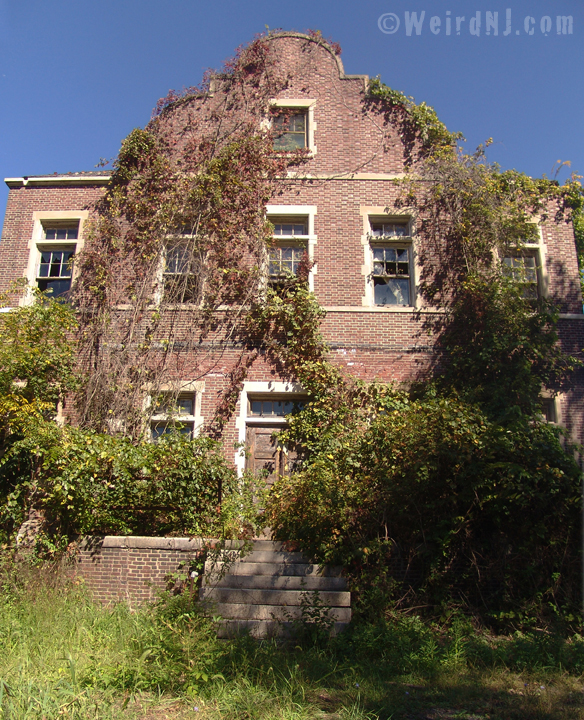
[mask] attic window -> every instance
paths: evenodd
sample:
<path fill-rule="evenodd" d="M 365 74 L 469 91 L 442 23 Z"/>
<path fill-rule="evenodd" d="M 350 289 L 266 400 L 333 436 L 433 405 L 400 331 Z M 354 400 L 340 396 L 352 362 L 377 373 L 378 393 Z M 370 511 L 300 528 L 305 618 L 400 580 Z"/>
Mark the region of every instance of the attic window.
<path fill-rule="evenodd" d="M 306 111 L 291 110 L 290 108 L 282 108 L 277 116 L 273 120 L 272 126 L 273 138 L 273 145 L 274 149 L 281 152 L 291 151 L 308 148 L 307 135 L 308 124 Z"/>

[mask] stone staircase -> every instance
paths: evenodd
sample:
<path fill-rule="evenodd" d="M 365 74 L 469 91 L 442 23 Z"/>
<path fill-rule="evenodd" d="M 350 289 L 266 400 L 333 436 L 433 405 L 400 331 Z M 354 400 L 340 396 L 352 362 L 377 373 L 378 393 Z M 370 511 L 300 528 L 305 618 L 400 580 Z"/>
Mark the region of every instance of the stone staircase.
<path fill-rule="evenodd" d="M 218 630 L 219 637 L 230 637 L 242 632 L 248 632 L 255 637 L 281 636 L 289 632 L 294 620 L 302 617 L 302 602 L 310 601 L 311 594 L 317 591 L 320 602 L 329 607 L 328 616 L 335 621 L 331 631 L 336 634 L 346 627 L 351 619 L 350 594 L 338 568 L 322 567 L 311 564 L 299 553 L 285 551 L 282 544 L 266 540 L 255 540 L 251 551 L 242 555 L 236 543 L 232 543 L 215 559 L 206 561 L 200 600 L 208 605 L 209 612 L 222 618 Z"/>

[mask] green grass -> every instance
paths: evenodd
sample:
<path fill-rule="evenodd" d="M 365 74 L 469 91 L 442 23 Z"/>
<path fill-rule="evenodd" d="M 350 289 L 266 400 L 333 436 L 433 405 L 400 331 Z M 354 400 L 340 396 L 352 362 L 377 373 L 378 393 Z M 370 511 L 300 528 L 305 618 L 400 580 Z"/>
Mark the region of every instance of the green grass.
<path fill-rule="evenodd" d="M 254 641 L 248 638 L 228 642 L 216 640 L 212 621 L 201 616 L 189 598 L 164 598 L 157 606 L 132 613 L 124 604 L 107 609 L 91 602 L 82 586 L 50 585 L 32 577 L 25 583 L 6 582 L 0 599 L 0 718 L 13 720 L 42 718 L 176 720 L 320 719 L 359 720 L 366 718 L 422 720 L 572 720 L 584 717 L 584 641 L 577 636 L 568 640 L 546 633 L 499 638 L 476 634 L 465 622 L 454 623 L 447 632 L 429 628 L 417 618 L 397 618 L 393 623 L 357 626 L 343 636 L 329 643 Z"/>

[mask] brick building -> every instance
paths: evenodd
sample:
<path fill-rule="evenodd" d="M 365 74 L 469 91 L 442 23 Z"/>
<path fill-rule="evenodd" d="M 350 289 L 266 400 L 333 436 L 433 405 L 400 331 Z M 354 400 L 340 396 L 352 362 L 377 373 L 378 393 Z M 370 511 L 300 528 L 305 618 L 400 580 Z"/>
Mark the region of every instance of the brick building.
<path fill-rule="evenodd" d="M 281 33 L 268 40 L 276 50 L 277 66 L 286 70 L 287 84 L 272 101 L 286 113 L 275 124 L 277 149 L 306 148 L 308 158 L 297 178 L 291 178 L 282 192 L 267 205 L 266 212 L 274 227 L 274 243 L 264 272 L 275 282 L 284 271 L 294 272 L 305 250 L 313 263 L 309 283 L 327 314 L 322 327 L 334 360 L 362 379 L 402 382 L 422 374 L 432 359 L 431 341 L 424 329 L 426 318 L 438 311 L 425 305 L 417 291 L 419 272 L 415 217 L 405 211 L 389 212 L 398 191 L 392 181 L 404 173 L 404 145 L 397 131 L 363 108 L 368 77 L 346 74 L 338 54 L 319 39 L 293 33 Z M 10 190 L 0 249 L 0 287 L 5 290 L 11 281 L 25 277 L 29 284 L 64 293 L 75 280 L 76 267 L 69 259 L 84 248 L 84 227 L 110 178 L 106 172 L 83 172 L 64 175 L 6 178 Z M 584 328 L 574 236 L 570 225 L 550 219 L 539 225 L 539 238 L 518 254 L 505 259 L 511 273 L 520 271 L 529 284 L 529 292 L 549 295 L 560 307 L 559 331 L 565 350 L 577 355 L 584 347 Z M 235 413 L 225 430 L 226 447 L 231 448 L 235 440 L 252 448 L 248 462 L 255 467 L 281 460 L 270 439 L 274 429 L 282 426 L 290 401 L 302 397 L 302 387 L 284 381 L 260 357 L 249 370 Z M 181 366 L 179 402 L 174 409 L 188 432 L 193 432 L 212 416 L 237 354 L 224 352 L 204 369 L 189 376 L 188 363 Z M 570 390 L 546 401 L 549 418 L 566 426 L 579 442 L 583 442 L 584 383 L 580 374 Z M 164 408 L 151 416 L 152 435 L 164 432 L 168 416 Z M 165 275 L 181 274 L 181 256 L 167 253 Z M 241 453 L 235 451 L 235 461 L 241 468 L 246 461 Z"/>

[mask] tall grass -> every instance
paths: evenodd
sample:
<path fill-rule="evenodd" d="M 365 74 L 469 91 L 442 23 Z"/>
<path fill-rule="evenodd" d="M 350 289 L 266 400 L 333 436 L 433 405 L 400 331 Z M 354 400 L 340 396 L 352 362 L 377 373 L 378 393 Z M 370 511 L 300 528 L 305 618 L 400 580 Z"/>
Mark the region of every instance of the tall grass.
<path fill-rule="evenodd" d="M 427 717 L 556 719 L 583 718 L 584 641 L 578 637 L 567 639 L 543 633 L 502 638 L 479 635 L 463 620 L 454 623 L 447 631 L 429 628 L 416 618 L 396 618 L 394 622 L 358 626 L 331 642 L 257 642 L 249 638 L 226 642 L 216 640 L 213 620 L 203 617 L 189 597 L 164 597 L 155 605 L 133 613 L 123 604 L 107 608 L 92 603 L 82 585 L 48 583 L 33 575 L 24 582 L 5 581 L 0 601 L 0 718 L 35 720 L 59 718 L 91 719 L 141 718 L 150 720 L 166 718 L 302 719 L 317 718 L 342 719 Z"/>

